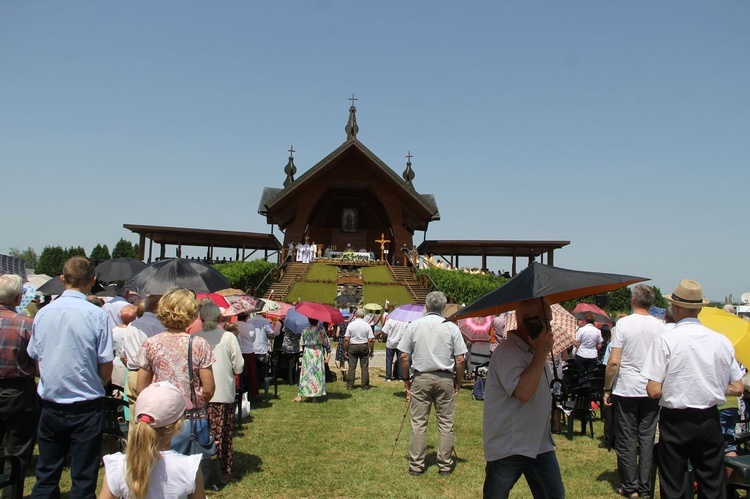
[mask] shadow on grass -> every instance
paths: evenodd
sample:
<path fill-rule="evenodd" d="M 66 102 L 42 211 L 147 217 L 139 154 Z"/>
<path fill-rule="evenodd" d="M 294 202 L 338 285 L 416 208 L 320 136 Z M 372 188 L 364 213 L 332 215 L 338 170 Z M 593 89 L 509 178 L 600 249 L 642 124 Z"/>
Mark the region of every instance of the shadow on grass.
<path fill-rule="evenodd" d="M 403 399 L 405 402 L 405 391 L 401 390 L 403 391 L 397 391 L 393 393 L 392 392 L 392 396 Z"/>
<path fill-rule="evenodd" d="M 233 463 L 232 468 L 233 475 L 243 478 L 255 473 L 263 472 L 262 463 L 263 461 L 261 457 L 256 455 L 242 452 L 235 450 L 233 453 Z"/>
<path fill-rule="evenodd" d="M 432 467 L 437 468 L 437 452 L 432 444 L 426 447 L 425 464 L 425 472 Z M 452 456 L 454 463 L 454 469 L 460 463 L 464 463 L 468 460 L 458 457 L 457 453 L 453 452 Z M 408 450 L 403 454 L 402 458 L 408 468 L 409 459 Z M 406 436 L 407 446 L 408 444 L 409 434 L 407 432 Z"/>
<path fill-rule="evenodd" d="M 597 481 L 602 482 L 608 482 L 613 489 L 620 486 L 620 480 L 617 471 L 606 471 L 597 476 Z"/>

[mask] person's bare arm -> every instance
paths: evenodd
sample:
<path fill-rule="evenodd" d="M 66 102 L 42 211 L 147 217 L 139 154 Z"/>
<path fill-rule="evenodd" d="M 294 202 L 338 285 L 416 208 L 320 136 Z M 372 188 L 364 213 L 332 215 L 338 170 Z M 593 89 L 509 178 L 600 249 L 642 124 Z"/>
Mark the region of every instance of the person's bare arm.
<path fill-rule="evenodd" d="M 622 348 L 613 348 L 611 350 L 607 365 L 605 371 L 605 378 L 604 389 L 605 391 L 604 402 L 606 406 L 612 406 L 611 393 L 614 381 L 619 371 L 622 352 Z"/>
<path fill-rule="evenodd" d="M 211 366 L 199 369 L 199 377 L 203 393 L 204 400 L 209 403 L 215 392 L 215 382 Z"/>
<path fill-rule="evenodd" d="M 110 382 L 112 374 L 113 368 L 113 361 L 109 361 L 98 365 L 99 376 L 102 380 L 103 385 L 106 386 Z"/>
<path fill-rule="evenodd" d="M 153 372 L 145 368 L 140 368 L 137 373 L 137 393 L 141 392 L 152 383 L 153 377 Z"/>
<path fill-rule="evenodd" d="M 464 355 L 459 355 L 455 357 L 455 375 L 456 377 L 454 381 L 455 395 L 458 395 L 464 375 L 465 371 L 465 359 Z"/>
<path fill-rule="evenodd" d="M 106 470 L 105 472 L 105 476 L 102 482 L 102 488 L 98 496 L 98 499 L 117 499 L 117 496 L 114 495 L 109 488 L 108 483 L 106 476 Z"/>
<path fill-rule="evenodd" d="M 205 490 L 204 481 L 201 469 L 200 470 L 200 466 L 197 471 L 195 483 L 196 484 L 194 492 L 188 495 L 188 499 L 206 499 L 206 495 Z"/>
<path fill-rule="evenodd" d="M 731 396 L 742 396 L 744 392 L 744 386 L 742 380 L 738 380 L 736 381 L 731 381 L 726 391 L 726 395 Z"/>
<path fill-rule="evenodd" d="M 517 385 L 512 395 L 521 402 L 526 403 L 532 398 L 539 386 L 546 363 L 546 359 L 554 344 L 554 339 L 550 330 L 545 330 L 535 339 L 529 339 L 535 351 L 530 364 L 521 374 Z"/>
<path fill-rule="evenodd" d="M 662 383 L 657 382 L 650 379 L 647 384 L 647 393 L 649 397 L 653 399 L 657 399 L 661 398 L 662 392 Z"/>

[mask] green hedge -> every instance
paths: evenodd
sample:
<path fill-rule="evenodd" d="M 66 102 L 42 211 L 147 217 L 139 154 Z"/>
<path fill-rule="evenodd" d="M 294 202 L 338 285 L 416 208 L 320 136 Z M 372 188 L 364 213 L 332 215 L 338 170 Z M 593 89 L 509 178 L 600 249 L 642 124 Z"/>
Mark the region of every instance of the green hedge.
<path fill-rule="evenodd" d="M 217 264 L 212 265 L 228 279 L 232 288 L 253 292 L 259 296 L 263 294 L 273 281 L 272 279 L 267 279 L 261 286 L 261 281 L 270 270 L 274 269 L 275 265 L 265 260 L 258 259 L 248 262 L 237 262 Z"/>
<path fill-rule="evenodd" d="M 500 277 L 478 274 L 469 274 L 464 272 L 452 270 L 432 269 L 426 269 L 418 271 L 419 274 L 427 274 L 431 277 L 430 291 L 438 290 L 442 291 L 447 297 L 451 298 L 457 303 L 467 304 L 472 302 L 503 284 L 507 279 Z"/>

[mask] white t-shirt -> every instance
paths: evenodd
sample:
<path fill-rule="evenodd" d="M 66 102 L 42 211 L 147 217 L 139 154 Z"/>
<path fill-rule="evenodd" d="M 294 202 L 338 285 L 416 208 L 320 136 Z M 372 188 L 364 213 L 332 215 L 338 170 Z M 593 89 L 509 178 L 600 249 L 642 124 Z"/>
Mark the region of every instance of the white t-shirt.
<path fill-rule="evenodd" d="M 455 364 L 455 357 L 466 354 L 467 348 L 458 326 L 451 322 L 446 322 L 440 314 L 428 313 L 427 315 L 412 322 L 408 326 L 398 346 L 399 351 L 412 354 L 412 367 L 415 371 L 428 372 L 439 370 L 453 371 Z"/>
<path fill-rule="evenodd" d="M 160 451 L 162 459 L 157 460 L 153 469 L 146 499 L 183 499 L 195 491 L 196 475 L 202 458 L 200 454 L 186 456 L 170 450 Z M 128 499 L 130 495 L 125 478 L 125 470 L 126 462 L 125 455 L 121 453 L 102 456 L 105 468 L 105 478 L 111 492 L 116 496 Z"/>
<path fill-rule="evenodd" d="M 254 345 L 256 338 L 256 330 L 252 325 L 245 321 L 237 321 L 236 324 L 239 330 L 237 337 L 240 347 L 241 354 L 248 354 L 255 353 Z"/>
<path fill-rule="evenodd" d="M 374 335 L 371 326 L 361 318 L 357 318 L 348 324 L 345 336 L 350 338 L 350 345 L 367 344 L 370 339 L 374 339 Z"/>
<path fill-rule="evenodd" d="M 734 349 L 730 341 L 724 336 L 703 326 L 697 319 L 688 318 L 682 320 L 670 331 L 666 332 L 655 339 L 646 356 L 641 373 L 647 379 L 662 383 L 662 395 L 660 401 L 662 407 L 677 409 L 690 408 L 704 409 L 726 403 L 725 393 L 730 382 L 742 380 L 742 374 L 734 356 Z"/>
<path fill-rule="evenodd" d="M 600 330 L 592 324 L 586 324 L 586 325 L 578 329 L 576 333 L 576 341 L 580 342 L 580 345 L 576 351 L 576 355 L 586 359 L 597 358 L 597 345 L 603 342 Z"/>
<path fill-rule="evenodd" d="M 248 319 L 248 323 L 255 331 L 255 339 L 253 345 L 255 355 L 266 355 L 269 351 L 269 336 L 273 336 L 273 329 L 270 321 L 262 317 L 253 317 Z"/>
<path fill-rule="evenodd" d="M 614 381 L 613 394 L 626 397 L 647 397 L 646 385 L 648 381 L 640 372 L 649 349 L 655 339 L 665 332 L 664 324 L 658 319 L 649 315 L 632 314 L 618 320 L 612 334 L 611 348 L 622 348 L 622 353 L 619 370 Z"/>
<path fill-rule="evenodd" d="M 403 336 L 408 323 L 406 322 L 393 319 L 387 319 L 381 331 L 387 335 L 386 347 L 392 349 L 398 349 L 398 344 Z"/>
<path fill-rule="evenodd" d="M 126 367 L 121 360 L 121 356 L 123 356 L 125 351 L 124 346 L 126 327 L 120 326 L 113 328 L 112 332 L 113 340 L 113 344 L 115 352 L 114 362 L 114 366 L 122 367 Z"/>

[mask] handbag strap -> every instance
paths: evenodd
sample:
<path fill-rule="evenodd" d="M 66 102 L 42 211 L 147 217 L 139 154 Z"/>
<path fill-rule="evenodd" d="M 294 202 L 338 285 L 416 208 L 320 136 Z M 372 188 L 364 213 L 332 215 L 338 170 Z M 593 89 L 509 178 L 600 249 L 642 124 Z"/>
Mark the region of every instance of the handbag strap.
<path fill-rule="evenodd" d="M 188 346 L 188 361 L 189 381 L 191 396 L 191 402 L 195 408 L 196 406 L 196 397 L 193 379 L 194 375 L 192 358 L 193 356 L 192 348 L 194 337 L 194 335 L 190 335 Z"/>

